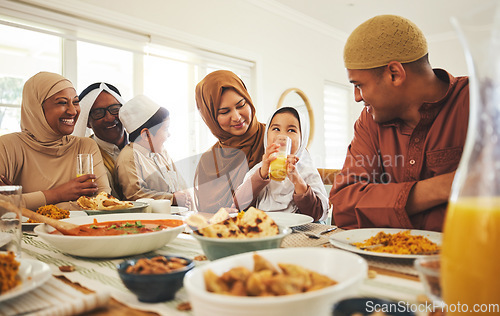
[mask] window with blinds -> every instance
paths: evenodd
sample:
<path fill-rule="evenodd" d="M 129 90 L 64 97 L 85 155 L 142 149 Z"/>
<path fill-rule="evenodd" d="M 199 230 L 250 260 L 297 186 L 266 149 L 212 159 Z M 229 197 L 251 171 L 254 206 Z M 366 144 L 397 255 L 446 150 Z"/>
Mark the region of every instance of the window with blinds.
<path fill-rule="evenodd" d="M 352 128 L 350 111 L 349 107 L 351 95 L 349 87 L 329 82 L 325 82 L 324 89 L 324 121 L 325 161 L 325 168 L 338 169 L 342 168 L 345 158 L 347 147 L 350 142 L 352 133 Z"/>

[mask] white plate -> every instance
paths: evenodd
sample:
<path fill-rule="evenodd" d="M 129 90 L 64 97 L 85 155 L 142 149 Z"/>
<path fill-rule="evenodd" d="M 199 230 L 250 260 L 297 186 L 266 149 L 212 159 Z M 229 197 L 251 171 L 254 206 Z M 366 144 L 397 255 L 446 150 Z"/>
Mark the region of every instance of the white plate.
<path fill-rule="evenodd" d="M 32 290 L 40 286 L 48 280 L 51 276 L 51 271 L 49 266 L 45 263 L 37 260 L 29 259 L 20 259 L 20 266 L 18 275 L 21 279 L 22 283 L 16 287 L 0 295 L 0 302 L 16 297 Z"/>
<path fill-rule="evenodd" d="M 376 228 L 372 229 L 356 229 L 339 232 L 332 235 L 329 239 L 330 243 L 339 248 L 349 251 L 365 255 L 369 255 L 373 256 L 382 257 L 398 258 L 413 259 L 421 257 L 426 255 L 395 254 L 376 252 L 366 250 L 362 250 L 350 244 L 356 242 L 362 242 L 382 231 L 386 233 L 394 234 L 402 231 L 406 231 L 406 229 Z M 435 243 L 440 247 L 442 243 L 442 233 L 432 231 L 420 230 L 411 230 L 410 235 L 421 235 L 428 238 L 431 241 Z"/>
<path fill-rule="evenodd" d="M 188 209 L 187 207 L 175 206 L 171 206 L 171 214 L 176 215 L 180 215 L 182 216 L 187 214 L 189 210 Z"/>
<path fill-rule="evenodd" d="M 27 222 L 29 218 L 28 218 L 24 216 L 22 218 L 22 224 L 23 228 L 27 228 L 31 227 L 31 229 L 36 226 L 42 223 L 29 223 Z M 82 211 L 70 211 L 69 219 L 70 218 L 72 218 L 84 216 L 88 216 L 88 214 L 86 212 Z"/>
<path fill-rule="evenodd" d="M 310 216 L 302 214 L 295 213 L 275 212 L 267 212 L 268 215 L 275 221 L 277 225 L 282 226 L 293 227 L 302 225 L 307 224 L 313 222 L 313 218 Z"/>
<path fill-rule="evenodd" d="M 133 206 L 128 208 L 112 210 L 83 210 L 89 215 L 104 215 L 118 213 L 141 213 L 145 212 L 146 207 L 150 205 L 149 204 L 144 202 L 130 201 L 133 205 Z"/>

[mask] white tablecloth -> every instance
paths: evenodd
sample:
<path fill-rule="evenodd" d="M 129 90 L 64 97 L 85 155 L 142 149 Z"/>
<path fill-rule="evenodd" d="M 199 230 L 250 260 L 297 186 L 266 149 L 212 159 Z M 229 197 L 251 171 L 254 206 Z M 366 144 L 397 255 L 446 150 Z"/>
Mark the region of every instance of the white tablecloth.
<path fill-rule="evenodd" d="M 63 275 L 71 281 L 79 284 L 93 291 L 104 291 L 120 302 L 135 309 L 155 312 L 161 315 L 192 315 L 191 311 L 177 311 L 177 304 L 188 301 L 187 292 L 183 288 L 178 292 L 174 300 L 160 303 L 143 303 L 138 301 L 135 295 L 125 288 L 116 271 L 116 266 L 127 258 L 113 259 L 102 259 L 80 258 L 64 254 L 46 243 L 41 238 L 31 235 L 23 236 L 22 257 L 35 259 L 45 262 L 51 267 L 53 275 Z M 359 295 L 389 299 L 398 301 L 402 300 L 417 305 L 417 296 L 423 293 L 423 288 L 420 282 L 410 280 L 402 278 L 383 275 L 378 274 L 374 279 L 366 279 L 360 290 Z M 181 234 L 172 242 L 153 253 L 160 254 L 178 255 L 190 258 L 203 254 L 198 242 L 190 236 L 185 234 Z M 58 267 L 65 265 L 71 265 L 75 267 L 75 272 L 61 272 Z M 206 261 L 196 261 L 197 266 L 206 263 Z"/>

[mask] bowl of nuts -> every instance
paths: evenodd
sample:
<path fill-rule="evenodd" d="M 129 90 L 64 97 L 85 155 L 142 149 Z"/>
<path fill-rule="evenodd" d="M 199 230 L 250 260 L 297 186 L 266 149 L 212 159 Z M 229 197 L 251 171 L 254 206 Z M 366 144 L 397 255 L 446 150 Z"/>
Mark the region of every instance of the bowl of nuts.
<path fill-rule="evenodd" d="M 156 255 L 157 256 L 141 257 L 135 258 L 124 261 L 117 266 L 118 273 L 122 281 L 127 288 L 137 296 L 139 301 L 144 302 L 160 302 L 170 300 L 174 298 L 177 291 L 182 287 L 185 274 L 194 267 L 194 261 L 183 257 Z"/>

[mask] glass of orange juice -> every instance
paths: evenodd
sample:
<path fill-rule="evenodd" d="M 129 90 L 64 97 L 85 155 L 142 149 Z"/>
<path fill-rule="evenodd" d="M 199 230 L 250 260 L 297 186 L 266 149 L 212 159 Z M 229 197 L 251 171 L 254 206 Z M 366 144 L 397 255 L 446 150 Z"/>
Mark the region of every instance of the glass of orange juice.
<path fill-rule="evenodd" d="M 275 138 L 274 143 L 280 145 L 276 154 L 276 159 L 270 163 L 270 168 L 269 173 L 270 179 L 277 181 L 282 181 L 286 178 L 287 172 L 286 165 L 287 157 L 291 151 L 291 139 L 287 136 L 283 135 L 279 135 Z"/>
<path fill-rule="evenodd" d="M 79 154 L 77 155 L 76 166 L 76 176 L 78 177 L 87 174 L 92 174 L 94 173 L 93 168 L 93 158 L 92 154 Z"/>

